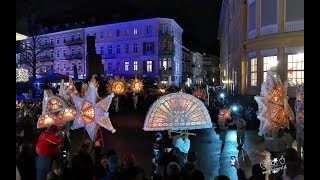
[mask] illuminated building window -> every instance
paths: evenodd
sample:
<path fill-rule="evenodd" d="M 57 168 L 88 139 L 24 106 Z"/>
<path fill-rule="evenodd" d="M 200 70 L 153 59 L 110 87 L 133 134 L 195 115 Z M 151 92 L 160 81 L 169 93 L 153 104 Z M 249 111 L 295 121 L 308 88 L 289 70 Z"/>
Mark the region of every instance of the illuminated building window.
<path fill-rule="evenodd" d="M 116 49 L 117 54 L 120 54 L 120 45 L 117 45 L 117 51 Z"/>
<path fill-rule="evenodd" d="M 265 82 L 267 76 L 267 72 L 270 70 L 272 71 L 276 71 L 277 64 L 278 62 L 277 60 L 277 56 L 266 56 L 268 57 L 263 57 L 263 82 Z"/>
<path fill-rule="evenodd" d="M 66 63 L 63 63 L 63 69 L 65 72 L 66 68 Z"/>
<path fill-rule="evenodd" d="M 304 82 L 304 53 L 300 53 L 298 54 L 294 54 L 288 55 L 288 76 L 289 86 L 293 86 L 302 85 Z"/>
<path fill-rule="evenodd" d="M 147 61 L 147 72 L 152 72 L 152 61 Z"/>
<path fill-rule="evenodd" d="M 137 43 L 134 43 L 134 53 L 137 53 L 138 49 Z"/>
<path fill-rule="evenodd" d="M 129 71 L 129 62 L 125 62 L 125 71 Z"/>
<path fill-rule="evenodd" d="M 66 52 L 64 48 L 62 51 L 63 53 L 64 58 L 66 56 Z"/>
<path fill-rule="evenodd" d="M 146 48 L 147 52 L 151 52 L 152 43 L 151 42 L 147 42 L 146 44 Z"/>
<path fill-rule="evenodd" d="M 138 66 L 137 61 L 134 61 L 134 71 L 137 71 L 138 70 Z"/>
<path fill-rule="evenodd" d="M 251 68 L 250 67 L 251 75 L 251 86 L 257 86 L 257 58 L 252 58 L 250 61 L 250 66 Z"/>
<path fill-rule="evenodd" d="M 133 34 L 136 35 L 138 34 L 137 28 L 134 28 Z"/>
<path fill-rule="evenodd" d="M 165 70 L 165 72 L 168 68 L 168 62 L 166 58 L 164 58 L 163 61 L 162 66 L 163 64 L 163 70 Z"/>
<path fill-rule="evenodd" d="M 100 38 L 104 38 L 104 32 L 100 32 Z"/>

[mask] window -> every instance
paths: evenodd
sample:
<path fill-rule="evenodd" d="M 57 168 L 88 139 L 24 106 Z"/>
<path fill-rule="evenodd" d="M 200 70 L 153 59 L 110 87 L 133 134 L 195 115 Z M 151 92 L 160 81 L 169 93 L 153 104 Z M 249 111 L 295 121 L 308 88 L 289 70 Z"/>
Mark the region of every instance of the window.
<path fill-rule="evenodd" d="M 59 50 L 57 50 L 56 53 L 56 57 L 59 58 L 60 52 L 59 54 Z"/>
<path fill-rule="evenodd" d="M 100 48 L 100 54 L 103 55 L 104 51 L 104 47 L 102 45 Z"/>
<path fill-rule="evenodd" d="M 94 33 L 94 37 L 96 37 L 96 33 Z"/>
<path fill-rule="evenodd" d="M 138 70 L 138 66 L 137 61 L 134 61 L 134 71 L 137 71 Z"/>
<path fill-rule="evenodd" d="M 78 39 L 80 42 L 81 38 L 81 34 L 78 34 Z"/>
<path fill-rule="evenodd" d="M 125 71 L 129 71 L 129 62 L 125 62 Z"/>
<path fill-rule="evenodd" d="M 73 47 L 71 50 L 71 55 L 73 56 L 75 52 L 75 49 Z"/>
<path fill-rule="evenodd" d="M 120 71 L 120 62 L 117 62 L 116 66 L 116 70 L 119 71 Z"/>
<path fill-rule="evenodd" d="M 74 35 L 71 35 L 71 41 L 74 42 L 75 38 L 74 40 Z"/>
<path fill-rule="evenodd" d="M 46 46 L 48 44 L 48 40 L 46 38 L 45 43 Z"/>
<path fill-rule="evenodd" d="M 249 12 L 248 17 L 249 17 L 248 20 L 249 21 L 248 24 L 249 25 L 248 30 L 250 31 L 256 29 L 256 3 L 255 1 L 249 5 L 248 12 L 249 10 L 248 14 Z"/>
<path fill-rule="evenodd" d="M 110 31 L 109 30 L 108 35 L 109 38 L 112 37 L 112 31 Z"/>
<path fill-rule="evenodd" d="M 50 55 L 51 58 L 53 58 L 54 54 L 54 52 L 55 51 L 51 50 Z"/>
<path fill-rule="evenodd" d="M 112 50 L 112 45 L 109 45 L 108 48 L 108 54 L 112 54 L 113 53 Z"/>
<path fill-rule="evenodd" d="M 56 44 L 59 44 L 60 42 L 60 40 L 58 36 L 56 39 Z"/>
<path fill-rule="evenodd" d="M 138 34 L 138 32 L 137 28 L 134 28 L 133 34 L 136 35 Z"/>
<path fill-rule="evenodd" d="M 129 52 L 129 44 L 125 44 L 125 51 L 127 55 Z"/>
<path fill-rule="evenodd" d="M 116 30 L 116 34 L 118 38 L 120 35 L 120 30 Z"/>
<path fill-rule="evenodd" d="M 53 42 L 53 38 L 50 38 L 50 43 L 52 46 Z"/>
<path fill-rule="evenodd" d="M 63 37 L 63 43 L 67 42 L 66 41 L 66 39 L 64 35 Z"/>
<path fill-rule="evenodd" d="M 163 34 L 167 33 L 168 25 L 164 24 L 165 25 L 162 25 L 161 31 L 162 29 L 162 34 Z"/>
<path fill-rule="evenodd" d="M 120 54 L 120 45 L 117 45 L 117 51 L 116 49 L 117 54 Z"/>
<path fill-rule="evenodd" d="M 112 62 L 108 62 L 108 72 L 111 72 L 112 70 Z"/>
<path fill-rule="evenodd" d="M 278 0 L 261 0 L 261 7 L 264 7 L 262 8 L 261 9 L 261 27 L 274 24 L 277 24 L 278 12 L 277 14 L 278 7 L 277 9 Z"/>
<path fill-rule="evenodd" d="M 66 52 L 64 48 L 62 51 L 63 53 L 64 58 L 66 56 Z"/>
<path fill-rule="evenodd" d="M 65 72 L 66 68 L 66 63 L 63 63 L 63 69 Z"/>
<path fill-rule="evenodd" d="M 277 60 L 277 56 L 266 56 L 268 57 L 263 57 L 263 82 L 265 82 L 267 76 L 267 72 L 270 71 L 268 70 L 275 71 L 277 66 L 278 61 Z"/>
<path fill-rule="evenodd" d="M 163 67 L 163 70 L 167 70 L 168 68 L 168 62 L 166 58 L 164 58 L 162 63 Z"/>
<path fill-rule="evenodd" d="M 148 25 L 146 29 L 146 33 L 149 34 L 153 33 L 152 32 L 152 28 L 151 30 L 152 26 L 150 25 Z"/>
<path fill-rule="evenodd" d="M 137 53 L 138 49 L 137 43 L 134 43 L 134 53 Z"/>
<path fill-rule="evenodd" d="M 71 63 L 71 68 L 75 67 L 74 66 L 74 62 Z"/>
<path fill-rule="evenodd" d="M 78 54 L 81 54 L 81 47 L 79 47 L 78 50 Z"/>
<path fill-rule="evenodd" d="M 285 21 L 288 22 L 303 20 L 304 20 L 304 1 L 298 0 L 286 0 L 285 3 Z"/>
<path fill-rule="evenodd" d="M 300 54 L 296 54 L 288 55 L 288 76 L 289 86 L 295 86 L 304 84 L 304 53 L 298 53 Z"/>
<path fill-rule="evenodd" d="M 251 81 L 251 86 L 257 86 L 257 58 L 254 58 L 250 59 L 250 67 L 251 75 L 251 79 L 250 83 Z"/>
<path fill-rule="evenodd" d="M 60 64 L 58 62 L 56 65 L 56 69 L 59 70 L 60 68 Z"/>
<path fill-rule="evenodd" d="M 147 42 L 146 45 L 146 50 L 147 52 L 151 52 L 152 43 L 151 42 Z"/>
<path fill-rule="evenodd" d="M 104 38 L 104 32 L 101 32 L 100 34 L 100 38 Z"/>
<path fill-rule="evenodd" d="M 147 61 L 147 72 L 152 72 L 152 61 Z"/>

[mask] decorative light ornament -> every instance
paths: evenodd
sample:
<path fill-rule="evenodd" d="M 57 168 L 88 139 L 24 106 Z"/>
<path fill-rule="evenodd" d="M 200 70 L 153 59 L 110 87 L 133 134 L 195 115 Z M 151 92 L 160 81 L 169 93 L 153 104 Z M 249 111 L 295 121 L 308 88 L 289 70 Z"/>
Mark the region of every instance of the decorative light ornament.
<path fill-rule="evenodd" d="M 63 110 L 59 113 L 59 115 L 58 116 L 60 121 L 65 121 L 74 120 L 76 116 L 77 113 L 75 109 L 73 108 L 67 108 Z"/>
<path fill-rule="evenodd" d="M 29 74 L 28 69 L 18 68 L 16 68 L 16 82 L 28 82 L 29 80 Z"/>
<path fill-rule="evenodd" d="M 107 88 L 109 92 L 112 92 L 118 95 L 124 94 L 126 89 L 124 77 L 123 76 L 120 80 L 119 76 L 116 76 L 114 80 L 111 80 L 111 78 L 108 82 Z"/>
<path fill-rule="evenodd" d="M 69 77 L 69 81 L 68 92 L 67 92 L 69 95 L 74 94 L 78 96 L 80 95 L 78 91 L 74 85 L 71 77 Z"/>
<path fill-rule="evenodd" d="M 139 79 L 135 78 L 135 79 L 131 81 L 130 86 L 131 91 L 135 93 L 140 93 L 138 92 L 142 91 L 143 87 L 143 82 Z"/>
<path fill-rule="evenodd" d="M 82 83 L 81 88 L 81 94 L 80 92 L 81 97 L 85 97 L 86 93 L 88 89 L 88 84 L 86 83 Z"/>
<path fill-rule="evenodd" d="M 37 124 L 37 128 L 43 128 L 48 127 L 52 125 L 57 124 L 57 116 L 54 114 L 43 114 L 45 115 L 41 115 L 38 120 Z"/>

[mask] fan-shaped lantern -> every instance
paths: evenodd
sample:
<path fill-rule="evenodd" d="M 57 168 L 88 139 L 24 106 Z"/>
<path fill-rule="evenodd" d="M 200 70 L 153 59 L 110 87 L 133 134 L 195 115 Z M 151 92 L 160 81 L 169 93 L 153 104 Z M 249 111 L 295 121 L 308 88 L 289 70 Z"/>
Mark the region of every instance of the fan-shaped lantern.
<path fill-rule="evenodd" d="M 75 109 L 73 108 L 65 108 L 64 110 L 60 111 L 59 116 L 58 114 L 59 120 L 59 121 L 64 122 L 71 120 L 74 120 L 76 116 L 77 113 Z"/>
<path fill-rule="evenodd" d="M 198 129 L 211 128 L 212 124 L 209 113 L 203 103 L 198 99 L 191 95 L 184 93 L 173 93 L 166 95 L 162 96 L 155 101 L 150 108 L 145 119 L 143 130 L 148 131 L 171 130 L 185 130 Z"/>
<path fill-rule="evenodd" d="M 56 115 L 53 113 L 51 114 L 45 114 L 40 116 L 37 123 L 37 128 L 43 128 L 48 127 L 50 126 L 58 123 L 58 119 Z"/>

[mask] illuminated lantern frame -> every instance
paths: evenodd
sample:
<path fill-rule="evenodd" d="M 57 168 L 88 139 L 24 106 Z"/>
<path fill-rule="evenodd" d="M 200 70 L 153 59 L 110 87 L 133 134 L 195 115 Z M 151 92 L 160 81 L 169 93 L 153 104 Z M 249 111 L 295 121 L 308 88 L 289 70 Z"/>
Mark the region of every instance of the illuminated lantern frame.
<path fill-rule="evenodd" d="M 142 91 L 143 87 L 144 86 L 142 81 L 139 79 L 135 78 L 135 79 L 131 81 L 130 86 L 131 91 L 135 93 L 140 93 L 138 92 Z"/>
<path fill-rule="evenodd" d="M 45 114 L 40 116 L 37 123 L 37 127 L 38 129 L 43 128 L 50 127 L 48 126 L 54 125 L 58 123 L 58 116 L 57 118 L 56 114 L 52 113 L 53 114 Z"/>
<path fill-rule="evenodd" d="M 107 90 L 110 92 L 112 92 L 118 95 L 124 94 L 126 91 L 126 84 L 123 76 L 120 80 L 119 76 L 116 76 L 114 80 L 110 80 L 108 81 Z"/>
<path fill-rule="evenodd" d="M 29 74 L 28 69 L 18 68 L 16 68 L 16 82 L 28 82 L 29 80 Z"/>

